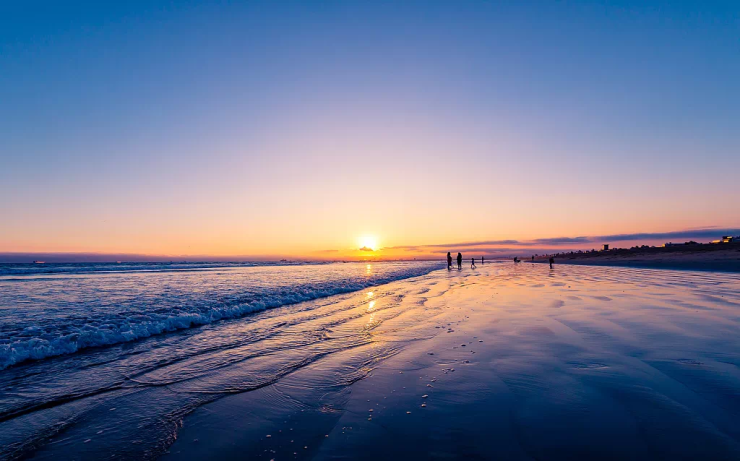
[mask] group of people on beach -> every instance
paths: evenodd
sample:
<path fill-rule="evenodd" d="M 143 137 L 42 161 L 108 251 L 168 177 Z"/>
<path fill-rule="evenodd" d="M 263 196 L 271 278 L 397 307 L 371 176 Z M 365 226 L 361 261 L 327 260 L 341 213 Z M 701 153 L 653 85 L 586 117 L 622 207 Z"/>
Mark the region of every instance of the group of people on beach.
<path fill-rule="evenodd" d="M 458 270 L 462 270 L 462 266 L 463 256 L 459 251 L 456 258 Z M 448 270 L 452 270 L 452 264 L 453 260 L 450 251 L 447 254 L 447 262 Z M 548 260 L 551 269 L 553 269 L 554 259 L 551 255 Z M 477 267 L 475 263 L 475 258 L 471 258 L 471 269 L 475 269 Z M 514 257 L 514 264 L 521 262 L 521 261 L 518 257 Z M 481 256 L 480 260 L 482 265 L 484 264 L 485 257 Z M 534 262 L 535 258 L 533 254 L 532 258 L 532 262 Z"/>
<path fill-rule="evenodd" d="M 458 253 L 456 258 L 458 270 L 462 270 L 462 264 L 463 258 L 461 253 Z M 447 253 L 447 258 L 448 270 L 452 270 L 452 257 L 450 252 Z M 471 258 L 471 269 L 475 269 L 477 267 L 475 263 L 475 258 Z M 485 257 L 481 255 L 480 261 L 482 265 L 485 263 Z"/>

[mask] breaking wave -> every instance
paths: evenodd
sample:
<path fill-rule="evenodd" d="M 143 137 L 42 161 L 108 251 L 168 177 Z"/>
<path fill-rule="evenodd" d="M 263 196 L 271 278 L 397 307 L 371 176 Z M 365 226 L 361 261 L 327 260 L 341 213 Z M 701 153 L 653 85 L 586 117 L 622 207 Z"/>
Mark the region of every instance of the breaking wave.
<path fill-rule="evenodd" d="M 30 360 L 38 360 L 65 354 L 71 354 L 87 348 L 114 345 L 165 333 L 209 324 L 226 319 L 234 319 L 259 311 L 364 289 L 371 286 L 423 275 L 439 268 L 438 264 L 427 263 L 396 266 L 375 276 L 370 276 L 354 271 L 337 278 L 335 270 L 331 280 L 322 282 L 321 273 L 313 280 L 302 273 L 295 284 L 287 283 L 285 275 L 282 284 L 267 286 L 258 283 L 246 286 L 243 291 L 208 292 L 203 296 L 196 298 L 179 294 L 161 293 L 148 304 L 135 303 L 125 300 L 123 308 L 102 308 L 96 305 L 81 306 L 73 305 L 56 316 L 50 311 L 51 318 L 35 319 L 30 323 L 18 322 L 16 327 L 6 325 L 0 328 L 0 370 Z M 280 267 L 273 267 L 266 270 L 281 271 Z M 315 267 L 309 270 L 321 271 Z M 41 279 L 37 283 L 46 283 Z M 133 293 L 143 296 L 148 294 Z"/>

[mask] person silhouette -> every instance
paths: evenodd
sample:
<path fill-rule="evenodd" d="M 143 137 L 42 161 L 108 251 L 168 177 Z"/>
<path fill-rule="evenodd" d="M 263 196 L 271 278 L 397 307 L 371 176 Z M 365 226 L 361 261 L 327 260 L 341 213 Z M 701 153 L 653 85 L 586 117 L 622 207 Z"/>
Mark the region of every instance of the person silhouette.
<path fill-rule="evenodd" d="M 475 262 L 475 258 L 471 258 L 471 269 L 475 269 L 476 267 Z"/>
<path fill-rule="evenodd" d="M 462 268 L 462 262 L 463 258 L 460 252 L 459 252 L 456 259 L 457 259 L 458 270 L 461 270 Z"/>
<path fill-rule="evenodd" d="M 553 269 L 553 265 L 555 261 L 554 262 L 554 257 L 551 256 L 549 259 L 550 270 L 551 269 Z"/>
<path fill-rule="evenodd" d="M 451 270 L 452 266 L 452 259 L 451 254 L 449 251 L 447 254 L 447 262 L 448 270 Z"/>
<path fill-rule="evenodd" d="M 531 258 L 532 262 L 534 262 L 534 258 L 535 258 L 533 254 Z"/>
<path fill-rule="evenodd" d="M 482 256 L 481 259 L 481 263 L 483 266 L 484 262 L 484 256 Z"/>

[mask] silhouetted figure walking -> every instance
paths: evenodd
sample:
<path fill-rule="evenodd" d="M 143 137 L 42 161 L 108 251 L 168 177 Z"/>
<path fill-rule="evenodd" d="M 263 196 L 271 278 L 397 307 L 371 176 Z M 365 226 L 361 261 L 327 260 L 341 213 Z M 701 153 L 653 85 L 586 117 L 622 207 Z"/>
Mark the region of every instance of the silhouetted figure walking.
<path fill-rule="evenodd" d="M 531 258 L 531 259 L 533 263 L 535 258 L 533 254 Z"/>
<path fill-rule="evenodd" d="M 481 263 L 483 266 L 484 262 L 484 256 L 482 256 L 481 259 Z"/>
<path fill-rule="evenodd" d="M 549 259 L 550 270 L 551 269 L 553 269 L 553 265 L 555 261 L 554 262 L 554 257 L 551 256 Z"/>
<path fill-rule="evenodd" d="M 452 266 L 452 259 L 451 254 L 449 251 L 447 254 L 447 260 L 448 270 L 451 270 Z"/>
<path fill-rule="evenodd" d="M 515 264 L 520 262 L 521 261 L 517 258 L 519 257 L 514 257 L 514 259 L 513 260 Z"/>
<path fill-rule="evenodd" d="M 462 253 L 458 253 L 456 260 L 457 259 L 458 270 L 461 270 L 462 268 L 462 262 L 463 258 L 461 254 Z"/>
<path fill-rule="evenodd" d="M 471 269 L 475 269 L 476 267 L 475 262 L 475 258 L 471 258 Z"/>

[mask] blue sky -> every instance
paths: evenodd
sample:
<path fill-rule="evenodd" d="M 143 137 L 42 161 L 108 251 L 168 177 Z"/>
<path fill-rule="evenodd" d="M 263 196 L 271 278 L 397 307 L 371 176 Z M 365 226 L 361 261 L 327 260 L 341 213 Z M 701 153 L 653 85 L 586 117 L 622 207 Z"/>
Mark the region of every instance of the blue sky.
<path fill-rule="evenodd" d="M 727 198 L 740 196 L 736 173 L 740 164 L 740 2 L 621 1 L 599 2 L 434 2 L 26 2 L 0 4 L 0 191 L 5 224 L 0 231 L 0 251 L 87 251 L 209 253 L 298 253 L 349 245 L 362 232 L 372 232 L 389 246 L 442 242 L 670 231 L 711 226 L 740 226 L 738 214 Z M 475 216 L 475 226 L 459 225 Z"/>

